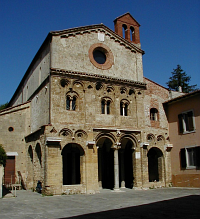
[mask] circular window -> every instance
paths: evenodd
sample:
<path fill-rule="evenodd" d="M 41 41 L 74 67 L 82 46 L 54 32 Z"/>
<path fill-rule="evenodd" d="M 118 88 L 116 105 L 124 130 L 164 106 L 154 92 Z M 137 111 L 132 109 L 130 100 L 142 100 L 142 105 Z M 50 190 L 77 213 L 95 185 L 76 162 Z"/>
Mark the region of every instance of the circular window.
<path fill-rule="evenodd" d="M 14 128 L 13 127 L 9 127 L 8 130 L 10 132 L 14 131 Z"/>
<path fill-rule="evenodd" d="M 105 45 L 101 43 L 96 43 L 91 46 L 89 50 L 89 57 L 92 64 L 96 67 L 103 70 L 107 70 L 107 69 L 111 68 L 114 63 L 114 58 L 112 53 L 110 49 Z"/>
<path fill-rule="evenodd" d="M 93 53 L 94 60 L 99 64 L 104 64 L 106 61 L 106 57 L 105 53 L 98 48 L 94 50 Z"/>

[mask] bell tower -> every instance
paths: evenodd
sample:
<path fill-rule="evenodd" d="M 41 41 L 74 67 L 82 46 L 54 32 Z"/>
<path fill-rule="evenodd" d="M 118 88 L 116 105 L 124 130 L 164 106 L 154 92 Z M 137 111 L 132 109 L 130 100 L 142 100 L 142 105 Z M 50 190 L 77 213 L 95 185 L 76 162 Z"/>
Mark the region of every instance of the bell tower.
<path fill-rule="evenodd" d="M 114 20 L 115 30 L 116 33 L 130 42 L 136 44 L 140 44 L 140 39 L 139 30 L 140 24 L 132 17 L 130 13 L 125 13 L 127 14 L 122 15 Z"/>

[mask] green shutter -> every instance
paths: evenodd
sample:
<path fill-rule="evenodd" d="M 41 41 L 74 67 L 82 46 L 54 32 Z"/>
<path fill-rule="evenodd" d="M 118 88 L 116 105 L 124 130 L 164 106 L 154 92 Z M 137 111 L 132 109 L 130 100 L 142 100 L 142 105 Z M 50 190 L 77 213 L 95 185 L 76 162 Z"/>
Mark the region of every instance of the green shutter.
<path fill-rule="evenodd" d="M 179 124 L 179 133 L 183 133 L 183 114 L 179 114 L 178 116 Z"/>
<path fill-rule="evenodd" d="M 188 115 L 188 131 L 194 131 L 193 117 L 193 112 L 191 111 L 187 113 Z"/>
<path fill-rule="evenodd" d="M 185 148 L 182 148 L 180 151 L 180 165 L 182 170 L 187 168 L 185 167 L 187 166 L 186 163 L 186 161 Z"/>

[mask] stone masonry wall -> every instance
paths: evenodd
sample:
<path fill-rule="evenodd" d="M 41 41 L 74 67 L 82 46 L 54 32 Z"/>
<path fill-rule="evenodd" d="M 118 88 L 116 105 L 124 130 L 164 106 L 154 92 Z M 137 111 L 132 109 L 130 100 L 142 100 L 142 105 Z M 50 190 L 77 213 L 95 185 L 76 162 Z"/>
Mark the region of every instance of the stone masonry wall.
<path fill-rule="evenodd" d="M 126 48 L 124 44 L 120 44 L 120 40 L 118 43 L 110 36 L 105 32 L 101 33 L 104 35 L 104 41 L 100 41 L 98 37 L 98 32 L 87 32 L 87 34 L 79 34 L 66 38 L 62 38 L 59 36 L 54 36 L 52 42 L 52 58 L 51 67 L 54 68 L 69 70 L 80 72 L 85 72 L 94 74 L 110 76 L 110 77 L 119 78 L 137 81 L 143 81 L 142 56 L 140 53 L 131 51 L 130 49 Z M 104 70 L 96 68 L 90 61 L 89 56 L 89 50 L 91 46 L 98 43 L 101 43 L 107 46 L 111 51 L 113 55 L 114 59 L 114 63 L 110 69 Z"/>

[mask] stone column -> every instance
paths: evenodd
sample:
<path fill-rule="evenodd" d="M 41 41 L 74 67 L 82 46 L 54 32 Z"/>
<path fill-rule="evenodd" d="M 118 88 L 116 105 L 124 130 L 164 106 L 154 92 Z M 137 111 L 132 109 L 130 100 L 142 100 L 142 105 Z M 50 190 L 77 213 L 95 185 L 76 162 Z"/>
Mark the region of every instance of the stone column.
<path fill-rule="evenodd" d="M 70 110 L 72 110 L 72 98 L 70 98 Z"/>
<path fill-rule="evenodd" d="M 113 147 L 114 151 L 114 190 L 117 191 L 119 190 L 119 168 L 118 153 L 118 149 L 120 149 L 120 147 L 121 143 L 115 143 L 117 144 Z"/>
<path fill-rule="evenodd" d="M 106 115 L 107 113 L 107 102 L 105 100 L 104 111 Z"/>
<path fill-rule="evenodd" d="M 125 116 L 125 105 L 124 104 L 122 105 L 123 111 L 123 116 Z"/>

